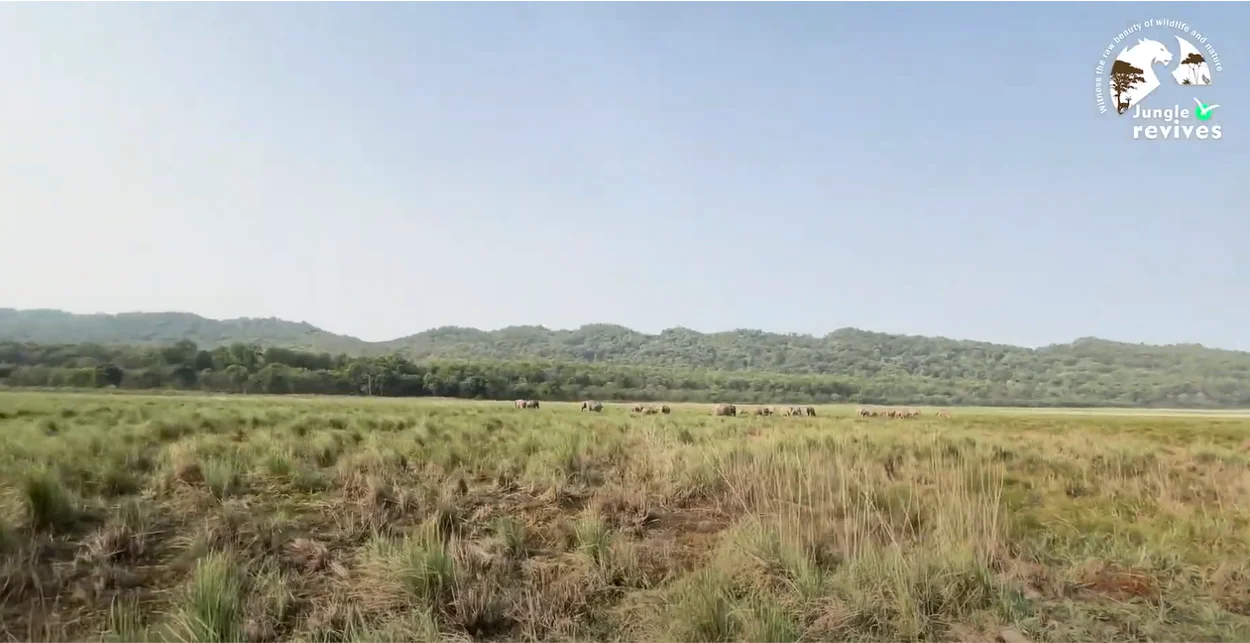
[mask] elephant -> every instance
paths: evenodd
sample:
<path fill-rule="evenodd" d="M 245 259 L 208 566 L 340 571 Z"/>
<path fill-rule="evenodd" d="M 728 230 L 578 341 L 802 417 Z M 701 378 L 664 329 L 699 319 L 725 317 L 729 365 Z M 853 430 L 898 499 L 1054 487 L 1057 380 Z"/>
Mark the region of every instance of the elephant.
<path fill-rule="evenodd" d="M 767 416 L 771 415 L 771 410 L 767 407 L 759 407 L 754 410 L 754 414 L 758 416 Z"/>
<path fill-rule="evenodd" d="M 654 406 L 646 406 L 642 412 L 646 415 L 653 415 L 659 413 L 659 409 Z"/>
<path fill-rule="evenodd" d="M 735 406 L 731 404 L 717 404 L 713 410 L 713 415 L 718 416 L 737 416 L 737 410 Z"/>
<path fill-rule="evenodd" d="M 642 404 L 636 404 L 631 407 L 631 412 L 644 412 L 646 407 Z"/>
<path fill-rule="evenodd" d="M 816 412 L 815 407 L 809 406 L 804 409 L 805 413 L 805 416 L 810 417 L 816 417 Z"/>
<path fill-rule="evenodd" d="M 941 409 L 936 412 L 937 416 L 943 419 L 950 419 L 951 415 L 950 411 L 946 409 Z"/>
<path fill-rule="evenodd" d="M 526 400 L 519 399 L 514 401 L 515 408 L 520 409 L 526 408 Z"/>
<path fill-rule="evenodd" d="M 860 407 L 856 411 L 857 415 L 861 417 L 868 417 L 871 415 L 875 415 L 875 413 L 871 412 L 869 409 Z"/>
<path fill-rule="evenodd" d="M 536 409 L 540 408 L 539 401 L 535 400 L 527 400 L 525 403 L 525 408 L 529 408 Z"/>
<path fill-rule="evenodd" d="M 660 408 L 660 412 L 667 415 L 671 413 L 671 408 L 667 405 L 662 405 Z"/>
<path fill-rule="evenodd" d="M 591 401 L 584 401 L 581 407 L 581 411 L 601 412 L 603 409 L 603 405 L 598 401 L 589 400 Z"/>

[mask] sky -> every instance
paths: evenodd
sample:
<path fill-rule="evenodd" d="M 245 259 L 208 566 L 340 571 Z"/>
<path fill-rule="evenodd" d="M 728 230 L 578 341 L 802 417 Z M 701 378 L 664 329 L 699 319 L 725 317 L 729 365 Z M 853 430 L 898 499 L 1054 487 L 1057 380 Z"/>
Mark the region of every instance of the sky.
<path fill-rule="evenodd" d="M 7 3 L 0 11 L 0 307 L 61 309 L 73 312 L 187 311 L 214 318 L 276 316 L 371 340 L 385 340 L 440 326 L 574 328 L 587 323 L 615 323 L 649 333 L 679 326 L 707 332 L 746 328 L 821 335 L 842 327 L 1038 346 L 1090 336 L 1144 343 L 1191 342 L 1250 351 L 1250 112 L 1250 6 L 1244 3 L 1114 3 L 581 4 Z M 1162 16 L 1183 20 L 1206 34 L 1224 66 L 1201 96 L 1220 105 L 1211 123 L 1227 123 L 1220 141 L 1131 140 L 1130 115 L 1100 114 L 1094 102 L 1095 66 L 1113 37 L 1136 22 Z M 1193 106 L 1193 95 L 1157 68 L 1164 83 L 1147 104 Z"/>

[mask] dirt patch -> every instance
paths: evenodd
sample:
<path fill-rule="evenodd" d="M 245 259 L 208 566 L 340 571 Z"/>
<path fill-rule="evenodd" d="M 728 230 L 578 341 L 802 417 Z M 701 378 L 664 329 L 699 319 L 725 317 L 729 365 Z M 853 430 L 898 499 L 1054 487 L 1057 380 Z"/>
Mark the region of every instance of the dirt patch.
<path fill-rule="evenodd" d="M 667 545 L 657 545 L 657 547 L 667 547 L 675 561 L 680 561 L 680 568 L 692 568 L 700 561 L 704 560 L 715 547 L 722 532 L 731 527 L 732 521 L 729 516 L 714 508 L 685 508 L 672 511 L 658 512 L 648 533 L 647 541 L 667 541 Z"/>

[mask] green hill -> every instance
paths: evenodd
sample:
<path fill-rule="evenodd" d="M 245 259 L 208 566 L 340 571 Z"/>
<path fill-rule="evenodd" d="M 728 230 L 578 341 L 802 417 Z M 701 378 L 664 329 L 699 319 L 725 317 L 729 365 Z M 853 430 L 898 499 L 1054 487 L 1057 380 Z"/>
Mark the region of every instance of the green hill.
<path fill-rule="evenodd" d="M 683 390 L 691 388 L 693 379 L 769 373 L 789 376 L 836 377 L 876 396 L 894 399 L 927 399 L 937 395 L 979 403 L 1012 402 L 1198 406 L 1250 406 L 1250 353 L 1206 348 L 1199 345 L 1148 346 L 1090 338 L 1035 349 L 964 340 L 885 334 L 847 328 L 822 337 L 743 330 L 707 334 L 676 327 L 652 336 L 615 325 L 593 323 L 574 330 L 550 330 L 536 325 L 489 331 L 447 326 L 386 342 L 370 342 L 325 331 L 309 324 L 272 319 L 213 320 L 186 313 L 134 313 L 118 315 L 78 315 L 57 311 L 0 309 L 0 341 L 40 344 L 121 344 L 156 347 L 187 339 L 204 348 L 243 344 L 354 356 L 400 355 L 416 362 L 441 361 L 576 364 L 614 369 L 631 368 L 673 374 Z"/>
<path fill-rule="evenodd" d="M 239 342 L 335 353 L 362 354 L 369 350 L 370 344 L 359 339 L 327 332 L 305 322 L 293 322 L 272 318 L 243 318 L 227 320 L 215 320 L 188 313 L 173 312 L 106 314 L 74 314 L 56 310 L 18 310 L 0 307 L 0 340 L 39 343 L 85 343 L 148 345 L 166 345 L 182 340 L 190 340 L 200 346 L 211 347 Z"/>

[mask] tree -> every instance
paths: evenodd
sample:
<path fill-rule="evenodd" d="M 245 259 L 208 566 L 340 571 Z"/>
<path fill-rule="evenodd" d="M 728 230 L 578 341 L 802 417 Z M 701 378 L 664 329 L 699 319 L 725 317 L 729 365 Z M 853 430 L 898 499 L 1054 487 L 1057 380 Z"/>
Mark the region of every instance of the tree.
<path fill-rule="evenodd" d="M 483 377 L 479 375 L 473 375 L 462 380 L 459 386 L 459 391 L 461 396 L 471 398 L 480 398 L 486 393 L 487 387 L 487 380 Z"/>
<path fill-rule="evenodd" d="M 228 358 L 231 364 L 240 365 L 249 372 L 257 369 L 261 360 L 261 351 L 260 347 L 253 344 L 235 343 L 230 345 L 228 351 Z"/>
<path fill-rule="evenodd" d="M 195 360 L 198 353 L 198 348 L 195 343 L 189 340 L 181 340 L 162 350 L 163 359 L 167 365 L 183 365 L 194 366 Z"/>
<path fill-rule="evenodd" d="M 1205 60 L 1199 53 L 1192 52 L 1181 61 L 1180 65 L 1188 67 L 1191 78 L 1188 78 L 1182 81 L 1182 84 L 1188 85 L 1197 83 L 1199 79 L 1198 73 Z"/>
<path fill-rule="evenodd" d="M 1116 102 L 1117 112 L 1123 114 L 1131 105 L 1128 100 L 1122 100 L 1122 96 L 1135 84 L 1145 81 L 1143 70 L 1121 60 L 1117 60 L 1113 63 L 1110 75 L 1113 94 Z"/>
<path fill-rule="evenodd" d="M 424 388 L 430 395 L 442 397 L 451 397 L 457 395 L 458 389 L 455 381 L 450 374 L 434 370 L 427 372 L 423 379 Z"/>
<path fill-rule="evenodd" d="M 347 369 L 347 374 L 356 387 L 359 392 L 367 396 L 373 395 L 374 391 L 374 365 L 365 360 L 358 360 L 351 363 Z"/>
<path fill-rule="evenodd" d="M 250 375 L 249 371 L 243 365 L 235 363 L 228 366 L 225 371 L 233 385 L 240 391 L 246 393 L 247 391 L 247 385 Z"/>
<path fill-rule="evenodd" d="M 288 393 L 292 392 L 290 380 L 287 376 L 288 367 L 274 363 L 272 364 L 267 364 L 257 375 L 264 393 L 271 394 L 275 394 Z"/>
<path fill-rule="evenodd" d="M 124 376 L 124 371 L 116 365 L 111 363 L 105 363 L 97 367 L 96 372 L 96 385 L 101 387 L 106 386 L 111 386 L 116 387 L 120 385 Z"/>
<path fill-rule="evenodd" d="M 176 386 L 182 388 L 191 388 L 195 386 L 198 380 L 198 374 L 192 364 L 181 364 L 176 366 L 171 370 L 170 374 L 173 379 Z"/>

